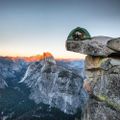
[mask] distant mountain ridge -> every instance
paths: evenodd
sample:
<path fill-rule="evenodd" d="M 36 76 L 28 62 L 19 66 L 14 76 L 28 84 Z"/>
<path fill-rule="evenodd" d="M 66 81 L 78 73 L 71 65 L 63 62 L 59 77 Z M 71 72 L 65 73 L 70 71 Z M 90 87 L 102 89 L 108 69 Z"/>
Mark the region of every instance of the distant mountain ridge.
<path fill-rule="evenodd" d="M 44 60 L 48 58 L 53 58 L 53 55 L 49 52 L 45 52 L 41 55 L 39 55 L 28 57 L 13 57 L 5 56 L 7 57 L 0 56 L 0 73 L 3 79 L 3 80 L 7 81 L 9 87 L 9 81 L 12 80 L 12 82 L 19 81 L 21 77 L 22 78 L 26 71 L 28 66 L 33 62 L 38 62 L 44 59 Z M 73 69 L 77 69 L 74 71 L 78 71 L 77 73 L 80 75 L 84 76 L 83 68 L 84 62 L 83 60 L 73 59 L 68 59 L 62 58 L 64 59 L 54 59 L 58 65 L 68 68 L 72 70 Z M 75 65 L 80 64 L 77 66 Z"/>
<path fill-rule="evenodd" d="M 3 59 L 15 61 L 22 60 L 26 62 L 33 62 L 38 61 L 44 58 L 43 57 L 42 55 L 35 55 L 37 56 L 24 57 L 18 57 L 6 56 L 7 57 L 0 56 L 0 59 Z"/>
<path fill-rule="evenodd" d="M 43 52 L 45 53 L 41 54 L 25 57 L 27 56 L 0 56 L 0 59 L 9 60 L 15 61 L 22 60 L 26 62 L 34 62 L 39 61 L 45 58 L 43 57 L 45 56 L 49 56 L 53 55 L 49 52 Z M 63 57 L 59 58 L 53 58 L 57 61 L 78 61 L 79 59 L 80 61 L 80 59 L 76 58 L 66 58 Z M 81 58 L 82 61 L 83 60 L 85 59 L 83 59 Z"/>

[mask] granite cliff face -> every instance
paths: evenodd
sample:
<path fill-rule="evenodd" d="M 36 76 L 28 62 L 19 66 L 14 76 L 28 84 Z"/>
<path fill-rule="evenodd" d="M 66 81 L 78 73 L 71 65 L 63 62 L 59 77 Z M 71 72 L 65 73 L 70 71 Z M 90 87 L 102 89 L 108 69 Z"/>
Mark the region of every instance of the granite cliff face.
<path fill-rule="evenodd" d="M 86 39 L 88 40 L 81 40 L 77 41 L 73 40 L 69 41 L 68 39 L 66 42 L 66 46 L 67 50 L 75 52 L 82 53 L 88 55 L 86 58 L 85 63 L 85 71 L 87 79 L 87 80 L 84 81 L 84 85 L 89 94 L 90 97 L 86 107 L 86 110 L 84 111 L 83 120 L 120 120 L 120 38 L 114 38 L 102 36 L 97 36 L 99 37 L 94 37 L 90 39 L 92 40 Z"/>
<path fill-rule="evenodd" d="M 68 114 L 74 114 L 76 113 L 78 109 L 83 110 L 83 108 L 86 103 L 88 95 L 87 94 L 83 87 L 83 81 L 82 77 L 81 77 L 72 71 L 64 67 L 57 64 L 53 57 L 50 53 L 45 53 L 43 54 L 43 58 L 41 61 L 33 63 L 29 66 L 24 77 L 23 78 L 20 82 L 21 83 L 25 83 L 30 89 L 31 93 L 29 97 L 37 103 L 37 104 L 42 103 L 50 105 L 51 107 L 55 107 Z"/>

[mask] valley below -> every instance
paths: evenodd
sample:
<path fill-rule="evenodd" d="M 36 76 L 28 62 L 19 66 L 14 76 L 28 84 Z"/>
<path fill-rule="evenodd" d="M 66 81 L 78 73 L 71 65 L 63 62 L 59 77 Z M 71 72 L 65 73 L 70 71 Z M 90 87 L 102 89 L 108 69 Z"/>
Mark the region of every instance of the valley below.
<path fill-rule="evenodd" d="M 4 57 L 0 57 L 0 75 L 1 73 L 0 80 L 0 119 L 3 120 L 68 120 L 81 119 L 82 110 L 84 107 L 84 103 L 85 105 L 88 98 L 88 96 L 86 92 L 83 88 L 83 79 L 85 79 L 84 70 L 83 68 L 84 64 L 84 60 L 67 60 L 63 59 L 55 60 L 51 53 L 44 53 L 43 56 L 36 59 L 33 56 L 32 60 L 27 58 L 18 58 Z"/>

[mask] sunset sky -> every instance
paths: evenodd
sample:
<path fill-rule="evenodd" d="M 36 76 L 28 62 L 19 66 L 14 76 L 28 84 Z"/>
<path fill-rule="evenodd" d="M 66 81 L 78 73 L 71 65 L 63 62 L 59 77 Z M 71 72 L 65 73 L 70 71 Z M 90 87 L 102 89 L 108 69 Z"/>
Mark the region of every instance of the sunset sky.
<path fill-rule="evenodd" d="M 65 46 L 65 42 L 68 35 L 70 31 L 74 28 L 78 26 L 84 27 L 90 32 L 91 36 L 102 35 L 116 37 L 120 37 L 120 0 L 0 0 L 0 55 L 5 56 L 29 56 L 33 55 L 40 54 L 45 51 L 51 52 L 56 57 L 61 57 L 80 58 L 84 56 L 82 55 L 71 52 L 66 51 Z"/>

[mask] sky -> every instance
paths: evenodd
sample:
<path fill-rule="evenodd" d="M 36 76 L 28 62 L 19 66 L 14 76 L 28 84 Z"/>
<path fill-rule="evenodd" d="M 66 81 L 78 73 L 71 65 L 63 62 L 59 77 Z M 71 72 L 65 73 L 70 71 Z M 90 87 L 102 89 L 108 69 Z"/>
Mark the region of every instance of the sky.
<path fill-rule="evenodd" d="M 120 0 L 0 0 L 0 55 L 5 56 L 30 56 L 38 54 L 42 54 L 42 52 L 48 51 L 52 53 L 55 57 L 74 58 L 84 58 L 84 55 L 77 53 L 66 51 L 65 42 L 70 31 L 78 26 L 82 27 L 87 29 L 91 35 L 91 36 L 104 35 L 104 36 L 119 37 L 120 35 Z"/>

